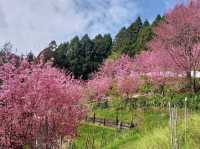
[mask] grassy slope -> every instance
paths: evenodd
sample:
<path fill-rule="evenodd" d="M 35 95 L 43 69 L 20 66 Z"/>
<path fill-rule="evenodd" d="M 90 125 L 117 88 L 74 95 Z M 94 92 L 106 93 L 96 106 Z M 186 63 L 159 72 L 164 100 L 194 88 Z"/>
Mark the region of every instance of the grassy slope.
<path fill-rule="evenodd" d="M 75 147 L 78 149 L 86 148 L 86 140 L 90 138 L 89 148 L 98 149 L 105 148 L 114 149 L 123 144 L 126 144 L 127 141 L 130 141 L 140 139 L 143 133 L 147 132 L 153 128 L 155 127 L 159 127 L 167 125 L 167 115 L 156 111 L 157 112 L 151 112 L 139 113 L 144 115 L 144 117 L 143 122 L 142 120 L 139 127 L 138 128 L 140 129 L 136 129 L 117 131 L 116 129 L 106 128 L 108 127 L 99 126 L 91 124 L 83 124 L 79 129 L 80 133 L 79 131 L 80 136 L 76 139 L 75 143 Z M 127 117 L 131 114 L 127 112 L 122 112 L 121 117 Z M 101 114 L 104 113 L 104 114 L 108 113 L 107 117 L 109 118 L 110 114 L 112 117 L 112 113 L 108 112 L 102 112 L 101 110 Z M 94 138 L 94 146 L 91 145 Z"/>
<path fill-rule="evenodd" d="M 124 130 L 120 132 L 110 128 L 88 124 L 83 124 L 80 128 L 80 137 L 75 141 L 76 149 L 85 149 L 86 140 L 89 136 L 90 141 L 94 139 L 94 146 L 89 145 L 91 146 L 88 148 L 95 149 L 151 149 L 170 149 L 169 137 L 168 120 L 166 114 L 161 113 L 157 112 L 149 112 L 144 114 L 144 122 L 142 127 L 138 130 L 134 129 L 130 130 Z M 187 146 L 184 142 L 184 130 L 183 123 L 179 124 L 178 131 L 178 139 L 182 149 L 200 149 L 200 114 L 194 114 L 190 116 L 189 122 L 188 126 L 189 124 L 187 139 Z"/>
<path fill-rule="evenodd" d="M 134 142 L 138 140 L 139 140 L 145 136 L 145 134 L 149 134 L 153 129 L 158 128 L 162 128 L 166 126 L 167 124 L 167 115 L 159 112 L 145 112 L 144 115 L 144 121 L 140 124 L 139 129 L 140 130 L 128 130 L 130 131 L 126 134 L 122 135 L 122 137 L 113 141 L 113 142 L 106 146 L 105 149 L 116 149 L 120 147 L 124 148 L 125 149 L 126 146 L 123 145 L 128 143 L 127 147 L 128 146 L 133 147 L 132 144 Z M 128 144 L 130 143 L 131 145 Z"/>
<path fill-rule="evenodd" d="M 75 145 L 74 148 L 79 149 L 85 149 L 87 145 L 88 147 L 89 148 L 99 148 L 99 149 L 104 145 L 108 144 L 110 139 L 114 138 L 116 134 L 115 135 L 115 130 L 111 128 L 100 126 L 95 125 L 91 124 L 83 123 L 79 129 L 79 137 L 75 140 L 74 145 Z"/>
<path fill-rule="evenodd" d="M 86 144 L 89 144 L 87 149 L 133 149 L 131 148 L 138 149 L 170 149 L 168 122 L 168 116 L 167 112 L 159 109 L 149 109 L 149 111 L 137 110 L 134 111 L 134 119 L 139 123 L 137 129 L 125 130 L 120 131 L 120 132 L 115 129 L 84 123 L 79 129 L 80 133 L 80 137 L 75 140 L 75 149 L 86 149 Z M 188 137 L 188 142 L 186 146 L 183 140 L 184 136 L 184 129 L 182 124 L 179 124 L 178 132 L 179 136 L 178 140 L 181 145 L 181 148 L 186 149 L 194 148 L 195 149 L 200 149 L 200 115 L 194 113 L 190 118 L 189 122 Z M 113 100 L 110 104 L 108 108 L 104 109 L 100 108 L 96 108 L 92 111 L 95 111 L 97 117 L 111 119 L 115 120 L 116 116 L 116 110 L 115 105 L 116 107 L 118 101 Z M 123 107 L 119 114 L 119 120 L 125 122 L 131 122 L 132 113 L 127 107 Z M 179 116 L 180 114 L 182 118 L 183 113 L 181 110 Z M 89 143 L 86 143 L 86 140 L 90 140 Z M 91 112 L 91 117 L 93 114 Z"/>
<path fill-rule="evenodd" d="M 124 144 L 117 147 L 119 149 L 133 149 L 131 148 L 138 149 L 170 149 L 170 142 L 169 138 L 170 135 L 168 127 L 166 126 L 167 127 L 159 128 L 155 128 L 151 133 L 147 133 L 147 134 L 143 136 L 139 139 L 135 141 L 135 140 L 128 141 Z M 200 116 L 196 114 L 193 114 L 189 120 L 189 125 L 187 137 L 187 143 L 185 143 L 184 138 L 184 129 L 183 124 L 180 124 L 178 128 L 178 138 L 179 146 L 183 149 L 200 149 Z"/>

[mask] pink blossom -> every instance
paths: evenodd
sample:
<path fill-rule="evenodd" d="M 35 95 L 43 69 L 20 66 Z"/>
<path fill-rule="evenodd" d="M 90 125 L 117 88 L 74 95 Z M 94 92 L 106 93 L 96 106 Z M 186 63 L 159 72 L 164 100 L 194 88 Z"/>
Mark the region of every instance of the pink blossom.
<path fill-rule="evenodd" d="M 39 137 L 43 144 L 49 144 L 56 145 L 58 137 L 65 136 L 72 137 L 76 135 L 76 129 L 78 126 L 84 115 L 84 110 L 80 104 L 81 94 L 82 87 L 81 86 L 80 81 L 74 80 L 70 75 L 66 75 L 63 72 L 51 67 L 47 65 L 43 66 L 39 65 L 31 65 L 24 60 L 20 62 L 19 68 L 13 65 L 8 63 L 0 67 L 0 79 L 3 80 L 3 84 L 1 85 L 0 96 L 0 101 L 1 105 L 0 110 L 0 148 L 15 148 L 24 144 L 32 142 Z"/>
<path fill-rule="evenodd" d="M 92 79 L 87 82 L 87 95 L 90 100 L 101 100 L 105 97 L 112 85 L 112 79 L 110 77 L 106 77 L 96 76 L 96 77 Z"/>
<path fill-rule="evenodd" d="M 154 31 L 156 35 L 154 39 L 149 43 L 149 47 L 153 50 L 155 51 L 159 51 L 160 55 L 162 55 L 163 56 L 156 58 L 161 60 L 166 63 L 170 61 L 172 61 L 170 65 L 168 65 L 168 69 L 172 70 L 176 72 L 188 73 L 188 74 L 195 70 L 199 69 L 200 53 L 199 41 L 200 27 L 199 29 L 200 23 L 200 2 L 196 0 L 192 0 L 185 5 L 181 5 L 177 4 L 175 8 L 169 11 L 165 14 L 165 20 L 159 25 L 154 29 Z"/>

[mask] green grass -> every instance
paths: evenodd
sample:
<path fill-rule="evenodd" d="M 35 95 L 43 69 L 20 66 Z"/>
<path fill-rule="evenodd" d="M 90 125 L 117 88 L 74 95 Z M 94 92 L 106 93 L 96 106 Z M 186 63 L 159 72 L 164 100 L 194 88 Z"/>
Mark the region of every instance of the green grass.
<path fill-rule="evenodd" d="M 82 125 L 79 129 L 80 136 L 74 141 L 74 149 L 86 149 L 88 146 L 88 149 L 93 149 L 114 148 L 120 144 L 122 144 L 126 143 L 127 139 L 131 140 L 132 139 L 137 139 L 140 135 L 139 131 L 137 129 L 123 130 L 119 130 L 106 127 L 102 126 L 92 125 L 94 124 L 90 124 L 84 123 L 86 124 L 82 124 Z M 87 146 L 86 148 L 86 144 L 88 144 Z"/>
<path fill-rule="evenodd" d="M 95 110 L 96 116 L 96 117 L 100 118 L 104 118 L 114 120 L 116 120 L 117 113 L 115 109 L 111 108 L 107 109 L 97 109 Z M 126 123 L 131 122 L 132 113 L 131 112 L 127 110 L 122 110 L 124 111 L 119 111 L 119 115 L 118 113 L 119 119 L 121 121 L 126 122 L 128 122 Z M 94 113 L 91 113 L 91 117 L 92 115 Z"/>
<path fill-rule="evenodd" d="M 155 112 L 144 112 L 144 119 L 143 124 L 140 129 L 134 129 L 118 131 L 115 129 L 110 128 L 91 124 L 83 124 L 79 129 L 80 136 L 75 140 L 75 149 L 86 149 L 86 139 L 90 140 L 88 149 L 145 149 L 170 149 L 170 135 L 168 125 L 168 118 L 166 113 L 162 113 L 153 111 Z M 184 131 L 184 126 L 182 120 L 180 120 L 179 126 L 177 130 L 178 134 L 179 145 L 181 146 L 181 149 L 200 149 L 200 114 L 192 114 L 189 119 L 188 123 L 187 138 L 187 144 L 185 144 L 184 137 L 185 136 Z M 94 140 L 94 144 L 92 143 Z"/>
<path fill-rule="evenodd" d="M 160 149 L 169 149 L 171 148 L 170 143 L 170 135 L 168 127 L 167 126 L 162 128 L 163 127 L 153 129 L 151 132 L 147 133 L 143 136 L 142 136 L 137 140 L 130 140 L 128 141 L 124 144 L 117 147 L 116 149 Z M 187 143 L 185 143 L 184 138 L 185 134 L 184 131 L 184 127 L 183 123 L 179 124 L 178 131 L 178 143 L 181 149 L 200 149 L 200 116 L 196 114 L 195 114 L 193 115 L 192 115 L 188 122 L 189 124 L 187 132 Z"/>
<path fill-rule="evenodd" d="M 133 140 L 135 141 L 141 138 L 141 134 L 139 130 L 135 129 L 136 130 L 130 130 L 125 132 L 127 133 L 124 133 L 115 138 L 111 143 L 103 147 L 105 148 L 102 149 L 116 149 L 120 146 L 124 144 L 127 144 L 125 143 Z"/>
<path fill-rule="evenodd" d="M 146 129 L 150 129 L 153 127 L 158 126 L 162 126 L 166 124 L 167 122 L 168 117 L 168 113 L 166 111 L 156 108 L 148 109 L 148 111 L 143 109 L 137 109 L 131 110 L 127 107 L 123 105 L 120 103 L 122 106 L 122 108 L 118 111 L 118 115 L 119 121 L 125 122 L 130 124 L 133 117 L 134 122 L 139 123 L 146 126 L 143 127 Z M 117 113 L 116 108 L 116 101 L 112 101 L 109 106 L 108 108 L 95 108 L 90 114 L 90 116 L 93 116 L 94 111 L 95 113 L 97 118 L 103 118 L 107 119 L 116 120 Z"/>
<path fill-rule="evenodd" d="M 86 147 L 87 146 L 92 149 L 95 148 L 95 149 L 99 149 L 106 145 L 110 143 L 110 141 L 118 135 L 115 129 L 110 128 L 101 126 L 90 124 L 85 123 L 81 125 L 79 129 L 79 135 L 74 142 L 74 148 L 77 149 L 85 149 Z"/>
<path fill-rule="evenodd" d="M 127 143 L 121 145 L 116 148 L 121 149 L 133 149 L 131 148 L 138 149 L 162 149 L 169 148 L 169 141 L 168 130 L 165 126 L 165 128 L 156 128 L 152 131 L 142 136 L 137 140 L 130 140 L 126 142 Z"/>
<path fill-rule="evenodd" d="M 154 112 L 144 112 L 143 115 L 143 122 L 140 122 L 140 126 L 136 127 L 139 129 L 135 129 L 127 131 L 128 132 L 121 135 L 121 136 L 117 138 L 111 143 L 104 148 L 107 149 L 116 149 L 120 147 L 118 146 L 122 146 L 122 149 L 124 144 L 127 144 L 127 142 L 131 142 L 131 143 L 141 139 L 144 135 L 149 133 L 152 129 L 159 128 L 161 128 L 166 127 L 168 120 L 166 113 Z M 132 144 L 130 147 L 133 148 Z"/>
<path fill-rule="evenodd" d="M 133 116 L 133 118 L 137 125 L 137 128 L 125 130 L 120 131 L 115 129 L 102 126 L 98 126 L 93 124 L 83 123 L 79 129 L 80 136 L 74 141 L 74 149 L 170 149 L 170 135 L 168 125 L 168 118 L 169 120 L 167 109 L 151 108 L 145 110 L 143 109 L 136 109 L 132 111 L 129 108 L 126 104 L 118 99 L 114 99 L 109 102 L 108 108 L 104 108 L 95 106 L 89 116 L 93 116 L 93 112 L 95 112 L 97 118 L 103 118 L 115 120 L 117 114 L 116 109 L 120 107 L 119 114 L 119 121 L 130 123 Z M 195 113 L 190 113 L 190 118 L 188 123 L 187 138 L 187 143 L 185 143 L 184 138 L 184 127 L 183 122 L 184 110 L 179 108 L 178 113 L 180 119 L 177 132 L 178 134 L 179 145 L 181 146 L 181 149 L 200 149 L 200 115 Z"/>
<path fill-rule="evenodd" d="M 103 148 L 108 149 L 114 149 L 123 144 L 126 144 L 127 141 L 131 141 L 133 140 L 135 141 L 141 137 L 143 133 L 144 133 L 156 127 L 162 127 L 167 125 L 167 115 L 159 112 L 144 112 L 140 113 L 140 111 L 137 111 L 137 115 L 138 114 L 142 117 L 144 117 L 144 119 L 140 121 L 140 125 L 138 128 L 140 129 L 131 129 L 118 131 L 115 129 L 110 128 L 86 123 L 82 125 L 79 129 L 79 132 L 80 136 L 76 139 L 74 143 L 76 149 L 85 149 L 86 147 L 86 140 L 90 140 L 88 143 L 90 147 L 89 148 L 95 149 L 99 149 Z M 100 113 L 106 114 L 109 119 L 110 117 L 111 116 L 109 112 L 103 112 L 99 110 Z M 113 141 L 111 143 L 110 139 L 111 140 Z M 96 112 L 98 113 L 98 109 Z M 125 112 L 124 115 L 126 114 Z"/>

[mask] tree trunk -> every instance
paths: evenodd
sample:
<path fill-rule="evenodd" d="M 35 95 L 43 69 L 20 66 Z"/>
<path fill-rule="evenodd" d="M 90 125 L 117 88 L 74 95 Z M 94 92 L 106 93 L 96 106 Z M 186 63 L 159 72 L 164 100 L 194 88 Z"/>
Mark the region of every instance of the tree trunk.
<path fill-rule="evenodd" d="M 118 116 L 119 112 L 117 108 L 116 120 L 116 125 L 118 125 L 119 121 L 119 120 Z"/>
<path fill-rule="evenodd" d="M 188 71 L 186 74 L 187 82 L 188 80 L 188 85 L 191 90 L 193 90 L 193 85 L 192 78 L 191 71 Z"/>
<path fill-rule="evenodd" d="M 196 70 L 194 70 L 193 73 L 193 82 L 192 87 L 193 85 L 192 89 L 193 87 L 193 92 L 196 92 Z"/>
<path fill-rule="evenodd" d="M 160 87 L 162 97 L 166 96 L 165 95 L 165 85 L 163 83 Z"/>
<path fill-rule="evenodd" d="M 96 113 L 94 111 L 93 118 L 93 123 L 95 123 L 96 119 Z"/>

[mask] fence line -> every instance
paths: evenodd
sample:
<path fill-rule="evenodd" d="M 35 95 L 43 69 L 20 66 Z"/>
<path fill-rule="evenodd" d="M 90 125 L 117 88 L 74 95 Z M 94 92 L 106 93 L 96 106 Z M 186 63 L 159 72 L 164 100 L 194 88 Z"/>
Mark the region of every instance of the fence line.
<path fill-rule="evenodd" d="M 136 126 L 136 124 L 134 123 L 127 123 L 120 121 L 115 120 L 117 121 L 115 121 L 110 119 L 100 118 L 96 118 L 95 115 L 95 113 L 93 117 L 86 117 L 86 122 L 92 123 L 105 126 L 115 128 L 124 129 L 128 129 L 135 128 Z"/>

